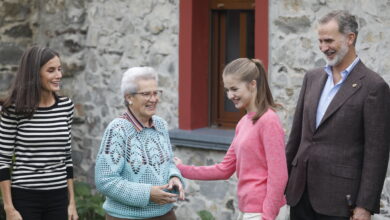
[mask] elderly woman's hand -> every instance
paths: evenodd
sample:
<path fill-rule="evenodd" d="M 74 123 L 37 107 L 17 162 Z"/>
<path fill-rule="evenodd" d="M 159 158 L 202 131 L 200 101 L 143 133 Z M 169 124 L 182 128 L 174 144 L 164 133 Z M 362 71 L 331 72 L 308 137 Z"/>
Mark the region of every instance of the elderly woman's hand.
<path fill-rule="evenodd" d="M 176 200 L 177 195 L 175 194 L 163 191 L 164 189 L 168 189 L 168 184 L 161 186 L 152 186 L 150 194 L 150 200 L 155 203 L 161 205 L 175 202 Z"/>
<path fill-rule="evenodd" d="M 180 179 L 177 177 L 172 177 L 169 181 L 168 186 L 168 190 L 171 190 L 175 188 L 179 191 L 179 198 L 180 200 L 184 200 L 185 199 L 185 195 L 184 191 L 183 186 Z"/>
<path fill-rule="evenodd" d="M 176 157 L 174 157 L 173 160 L 175 164 L 175 165 L 179 165 L 182 164 L 182 160 L 180 158 Z"/>

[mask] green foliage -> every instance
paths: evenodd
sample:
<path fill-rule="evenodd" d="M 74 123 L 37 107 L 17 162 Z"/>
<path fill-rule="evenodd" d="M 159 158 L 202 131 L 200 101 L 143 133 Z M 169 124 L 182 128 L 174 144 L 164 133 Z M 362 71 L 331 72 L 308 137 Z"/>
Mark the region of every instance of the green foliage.
<path fill-rule="evenodd" d="M 105 213 L 103 209 L 102 210 L 102 205 L 104 201 L 104 197 L 98 193 L 94 194 L 92 192 L 91 187 L 86 183 L 80 182 L 76 182 L 74 183 L 75 187 L 75 196 L 78 214 L 80 220 L 104 220 L 105 218 Z"/>
<path fill-rule="evenodd" d="M 200 210 L 202 211 L 198 211 L 197 214 L 200 216 L 201 220 L 215 220 L 215 219 L 211 213 L 209 211 L 205 210 Z"/>

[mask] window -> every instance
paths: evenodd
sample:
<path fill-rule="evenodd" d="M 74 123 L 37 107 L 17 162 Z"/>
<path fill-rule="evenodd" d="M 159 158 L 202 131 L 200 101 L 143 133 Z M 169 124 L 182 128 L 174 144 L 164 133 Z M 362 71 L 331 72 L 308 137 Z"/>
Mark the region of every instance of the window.
<path fill-rule="evenodd" d="M 200 128 L 205 128 L 219 124 L 213 121 L 215 117 L 212 112 L 213 107 L 210 105 L 217 103 L 212 100 L 210 88 L 215 88 L 211 85 L 211 81 L 216 82 L 211 73 L 212 68 L 216 68 L 223 69 L 224 65 L 217 67 L 212 65 L 213 60 L 212 55 L 212 36 L 216 36 L 212 31 L 212 26 L 213 15 L 219 11 L 224 14 L 226 20 L 227 11 L 234 13 L 235 10 L 247 13 L 254 12 L 254 57 L 262 60 L 267 69 L 268 63 L 268 11 L 269 5 L 268 0 L 233 0 L 229 1 L 223 0 L 180 0 L 180 11 L 179 52 L 179 110 L 178 114 L 179 120 L 179 129 L 186 130 L 192 130 Z M 247 23 L 249 22 L 247 14 Z"/>
<path fill-rule="evenodd" d="M 244 110 L 239 111 L 234 106 L 232 102 L 228 99 L 224 90 L 222 79 L 222 72 L 227 63 L 239 57 L 245 57 L 254 58 L 254 1 L 246 0 L 213 0 L 211 3 L 211 29 L 210 84 L 211 102 L 210 104 L 211 120 L 210 124 L 214 127 L 224 127 L 229 128 L 234 127 L 240 118 L 245 114 Z"/>

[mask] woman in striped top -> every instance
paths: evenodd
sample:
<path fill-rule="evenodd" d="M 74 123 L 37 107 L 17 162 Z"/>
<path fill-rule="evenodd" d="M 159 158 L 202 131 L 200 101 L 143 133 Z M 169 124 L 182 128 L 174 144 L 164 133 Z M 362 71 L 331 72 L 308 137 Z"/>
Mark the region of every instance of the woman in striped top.
<path fill-rule="evenodd" d="M 26 51 L 22 56 L 17 74 L 9 95 L 3 102 L 0 121 L 0 183 L 7 220 L 54 220 L 78 219 L 73 192 L 73 171 L 71 155 L 71 125 L 73 117 L 73 103 L 69 98 L 58 96 L 55 92 L 59 91 L 62 74 L 61 64 L 58 53 L 48 48 L 32 47 Z"/>

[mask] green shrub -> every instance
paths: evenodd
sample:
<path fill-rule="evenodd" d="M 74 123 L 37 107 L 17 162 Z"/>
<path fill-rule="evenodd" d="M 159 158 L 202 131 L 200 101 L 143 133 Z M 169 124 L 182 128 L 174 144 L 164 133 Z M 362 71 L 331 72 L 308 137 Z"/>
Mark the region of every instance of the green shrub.
<path fill-rule="evenodd" d="M 197 214 L 200 216 L 201 220 L 215 220 L 215 219 L 211 213 L 209 211 L 205 210 L 200 210 L 202 211 L 198 211 Z"/>
<path fill-rule="evenodd" d="M 105 213 L 102 207 L 102 205 L 104 201 L 104 197 L 100 194 L 97 193 L 93 194 L 92 191 L 91 187 L 86 183 L 80 182 L 76 182 L 74 183 L 75 187 L 75 196 L 78 214 L 80 220 L 104 220 L 105 218 Z"/>

